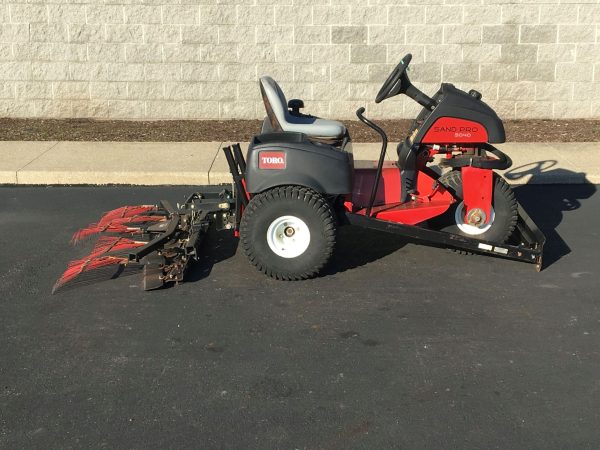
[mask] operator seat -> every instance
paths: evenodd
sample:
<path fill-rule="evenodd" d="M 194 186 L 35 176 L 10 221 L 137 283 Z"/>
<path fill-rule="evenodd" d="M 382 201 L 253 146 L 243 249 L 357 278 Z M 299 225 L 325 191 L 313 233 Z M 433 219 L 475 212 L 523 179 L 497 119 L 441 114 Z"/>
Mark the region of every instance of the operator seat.
<path fill-rule="evenodd" d="M 299 132 L 305 134 L 311 139 L 318 141 L 329 143 L 335 143 L 341 141 L 346 134 L 346 129 L 344 125 L 338 121 L 328 120 L 289 111 L 287 102 L 284 94 L 277 82 L 267 75 L 260 78 L 260 87 L 262 96 L 267 114 L 263 128 L 263 132 L 272 131 L 282 131 Z"/>

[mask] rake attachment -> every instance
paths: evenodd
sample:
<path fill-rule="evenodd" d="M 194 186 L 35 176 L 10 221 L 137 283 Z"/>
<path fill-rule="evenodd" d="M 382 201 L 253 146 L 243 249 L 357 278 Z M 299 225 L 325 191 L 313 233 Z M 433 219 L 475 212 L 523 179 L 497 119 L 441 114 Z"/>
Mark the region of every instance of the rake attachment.
<path fill-rule="evenodd" d="M 76 244 L 96 234 L 103 234 L 87 256 L 69 263 L 67 269 L 54 285 L 53 293 L 68 288 L 133 274 L 143 271 L 143 289 L 148 290 L 160 288 L 166 284 L 182 282 L 190 262 L 197 259 L 199 247 L 204 236 L 210 227 L 214 226 L 218 229 L 229 229 L 233 227 L 232 208 L 236 203 L 229 191 L 223 190 L 222 192 L 205 194 L 195 193 L 188 197 L 185 203 L 174 208 L 168 201 L 162 201 L 157 205 L 124 206 L 108 212 L 98 221 L 76 232 L 70 242 Z"/>

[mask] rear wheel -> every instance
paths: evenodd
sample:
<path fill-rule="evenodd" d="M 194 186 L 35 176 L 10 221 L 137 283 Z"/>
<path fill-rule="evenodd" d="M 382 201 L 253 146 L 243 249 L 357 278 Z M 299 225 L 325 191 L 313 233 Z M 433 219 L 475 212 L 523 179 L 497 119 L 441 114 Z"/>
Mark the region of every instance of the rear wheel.
<path fill-rule="evenodd" d="M 333 252 L 336 239 L 336 227 L 334 214 L 330 205 L 323 196 L 310 189 L 297 186 L 286 186 L 271 189 L 253 197 L 249 203 L 242 217 L 240 228 L 241 244 L 249 260 L 257 269 L 271 277 L 283 280 L 298 280 L 316 276 L 329 260 Z"/>
<path fill-rule="evenodd" d="M 464 209 L 462 180 L 460 171 L 452 171 L 441 176 L 438 181 L 454 194 L 457 200 L 444 215 L 430 222 L 432 228 L 448 232 L 501 243 L 505 242 L 511 235 L 516 225 L 518 217 L 517 204 L 513 191 L 503 178 L 494 173 L 492 208 L 490 212 L 490 218 L 487 224 L 483 224 L 479 226 L 471 225 L 464 220 L 465 213 Z"/>

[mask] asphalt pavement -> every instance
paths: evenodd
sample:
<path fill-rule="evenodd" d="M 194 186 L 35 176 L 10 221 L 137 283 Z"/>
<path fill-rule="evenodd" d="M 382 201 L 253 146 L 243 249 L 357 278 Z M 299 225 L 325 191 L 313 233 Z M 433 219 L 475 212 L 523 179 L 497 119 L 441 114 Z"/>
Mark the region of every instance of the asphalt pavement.
<path fill-rule="evenodd" d="M 590 449 L 600 448 L 600 253 L 600 197 L 594 184 L 516 186 L 517 198 L 548 237 L 544 270 L 537 274 L 533 265 L 412 244 L 396 236 L 351 228 L 342 228 L 336 255 L 324 276 L 303 282 L 279 282 L 266 278 L 248 263 L 230 233 L 215 233 L 205 244 L 202 261 L 194 267 L 190 283 L 153 292 L 143 292 L 136 275 L 51 295 L 51 287 L 70 261 L 86 251 L 67 244 L 72 233 L 118 205 L 181 199 L 194 188 L 136 187 L 0 187 L 0 449 L 34 448 L 347 449 L 531 448 Z"/>

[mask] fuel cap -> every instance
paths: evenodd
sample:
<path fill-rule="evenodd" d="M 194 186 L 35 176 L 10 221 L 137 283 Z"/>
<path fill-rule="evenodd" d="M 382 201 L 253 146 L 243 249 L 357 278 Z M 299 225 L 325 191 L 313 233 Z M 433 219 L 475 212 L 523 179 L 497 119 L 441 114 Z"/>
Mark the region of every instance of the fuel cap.
<path fill-rule="evenodd" d="M 470 95 L 474 97 L 479 100 L 480 98 L 481 100 L 482 95 L 481 93 L 475 90 L 471 90 L 467 93 Z"/>

